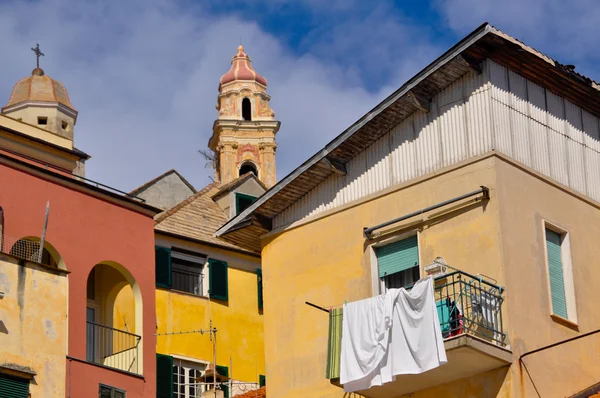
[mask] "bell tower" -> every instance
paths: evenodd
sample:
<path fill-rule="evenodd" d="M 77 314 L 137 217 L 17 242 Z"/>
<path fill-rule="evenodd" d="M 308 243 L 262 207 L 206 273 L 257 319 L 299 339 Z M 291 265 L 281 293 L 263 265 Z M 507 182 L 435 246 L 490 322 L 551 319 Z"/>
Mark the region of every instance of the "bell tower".
<path fill-rule="evenodd" d="M 214 162 L 216 179 L 223 185 L 251 171 L 269 188 L 276 183 L 276 161 L 275 154 L 277 146 L 275 136 L 279 129 L 281 123 L 275 120 L 275 113 L 269 106 L 270 96 L 266 93 L 267 80 L 252 69 L 250 57 L 244 52 L 244 48 L 240 45 L 237 52 L 233 57 L 230 70 L 220 78 L 219 93 L 216 106 L 218 117 L 213 126 L 213 134 L 209 142 L 209 148 L 214 152 L 215 158 Z"/>

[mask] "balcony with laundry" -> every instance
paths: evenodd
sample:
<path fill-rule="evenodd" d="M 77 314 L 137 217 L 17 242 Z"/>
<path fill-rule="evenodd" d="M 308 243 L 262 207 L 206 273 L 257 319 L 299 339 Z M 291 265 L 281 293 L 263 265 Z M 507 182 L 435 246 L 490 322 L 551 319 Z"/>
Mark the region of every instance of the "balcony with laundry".
<path fill-rule="evenodd" d="M 394 373 L 389 383 L 381 380 L 370 383 L 364 379 L 350 388 L 351 383 L 342 386 L 344 367 L 352 367 L 342 363 L 347 358 L 342 351 L 343 329 L 357 327 L 350 322 L 361 324 L 369 321 L 363 316 L 344 322 L 344 308 L 322 309 L 329 312 L 329 333 L 326 375 L 331 383 L 369 398 L 394 397 L 419 391 L 507 366 L 512 362 L 512 354 L 507 344 L 502 312 L 505 290 L 494 281 L 482 275 L 474 275 L 440 264 L 432 264 L 437 270 L 428 280 L 432 287 L 426 294 L 434 297 L 429 301 L 431 318 L 438 318 L 440 332 L 431 332 L 429 336 L 438 335 L 439 340 L 425 337 L 428 331 L 420 329 L 419 322 L 425 312 L 411 312 L 416 317 L 392 317 L 392 328 L 401 328 L 401 344 L 393 341 L 395 334 L 390 331 L 390 343 L 402 346 L 398 355 L 399 350 L 390 349 L 382 361 L 406 371 Z M 402 354 L 411 351 L 417 357 L 423 356 L 423 346 L 428 346 L 424 349 L 436 356 L 439 350 L 441 359 L 436 365 L 425 369 L 415 369 L 414 364 Z M 361 334 L 354 331 L 354 338 L 345 337 L 347 346 L 353 345 L 364 355 L 366 345 L 355 337 Z M 413 287 L 427 280 L 422 280 L 401 290 L 410 298 Z M 444 351 L 434 346 L 443 342 Z M 417 298 L 415 302 L 423 302 L 422 298 Z M 416 358 L 417 366 L 422 358 Z M 348 314 L 350 307 L 344 305 Z M 387 360 L 388 353 L 392 359 Z"/>

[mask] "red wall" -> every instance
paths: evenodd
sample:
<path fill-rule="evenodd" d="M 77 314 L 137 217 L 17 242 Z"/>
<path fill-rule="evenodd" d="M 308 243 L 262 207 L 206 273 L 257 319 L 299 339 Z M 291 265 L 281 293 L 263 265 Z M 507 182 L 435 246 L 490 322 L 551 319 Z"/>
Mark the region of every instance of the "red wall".
<path fill-rule="evenodd" d="M 68 277 L 69 289 L 68 356 L 85 360 L 86 354 L 85 346 L 86 334 L 85 314 L 86 308 L 86 285 L 88 274 L 95 265 L 103 261 L 115 261 L 128 269 L 140 286 L 143 304 L 143 379 L 73 361 L 70 382 L 71 397 L 92 397 L 98 395 L 98 383 L 102 382 L 126 390 L 128 397 L 155 397 L 155 334 L 156 329 L 155 306 L 155 287 L 153 218 L 147 216 L 0 164 L 0 205 L 4 211 L 4 230 L 7 237 L 18 238 L 41 235 L 46 204 L 50 200 L 50 213 L 46 239 L 61 255 L 70 273 Z"/>

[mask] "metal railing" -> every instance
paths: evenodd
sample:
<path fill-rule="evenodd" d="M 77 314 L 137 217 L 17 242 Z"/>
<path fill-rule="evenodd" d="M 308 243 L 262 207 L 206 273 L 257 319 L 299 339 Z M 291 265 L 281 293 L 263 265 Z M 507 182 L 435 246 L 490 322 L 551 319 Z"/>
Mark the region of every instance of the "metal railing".
<path fill-rule="evenodd" d="M 483 276 L 476 276 L 458 270 L 435 278 L 435 294 L 436 306 L 443 336 L 447 338 L 466 333 L 489 341 L 502 346 L 506 345 L 502 313 L 503 295 L 504 289 L 500 286 L 485 280 Z"/>
<path fill-rule="evenodd" d="M 502 309 L 504 288 L 485 279 L 489 279 L 479 275 L 472 275 L 463 271 L 457 270 L 434 278 L 434 293 L 437 313 L 440 323 L 443 338 L 446 339 L 466 334 L 474 336 L 500 346 L 506 346 L 506 335 L 503 324 Z M 339 379 L 340 369 L 343 308 L 327 309 L 314 304 L 307 302 L 308 305 L 329 313 L 329 328 L 327 366 L 327 379 Z M 410 291 L 412 285 L 404 287 Z"/>
<path fill-rule="evenodd" d="M 130 333 L 125 331 L 88 321 L 86 324 L 86 361 L 132 373 L 139 374 L 138 357 L 138 349 L 141 336 Z"/>

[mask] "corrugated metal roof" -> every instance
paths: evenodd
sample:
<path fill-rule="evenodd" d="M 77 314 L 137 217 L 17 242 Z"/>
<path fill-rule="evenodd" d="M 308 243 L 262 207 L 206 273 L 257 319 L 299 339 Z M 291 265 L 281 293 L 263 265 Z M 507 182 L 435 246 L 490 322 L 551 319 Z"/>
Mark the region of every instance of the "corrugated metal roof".
<path fill-rule="evenodd" d="M 425 104 L 438 93 L 471 70 L 477 70 L 481 61 L 489 58 L 590 112 L 600 116 L 600 96 L 598 84 L 592 80 L 577 73 L 538 51 L 485 23 L 446 52 L 323 148 L 269 190 L 247 209 L 216 231 L 216 235 L 239 245 L 258 252 L 261 248 L 259 236 L 271 230 L 273 217 L 300 199 L 334 172 L 330 164 L 344 165 L 418 109 L 421 99 Z"/>

